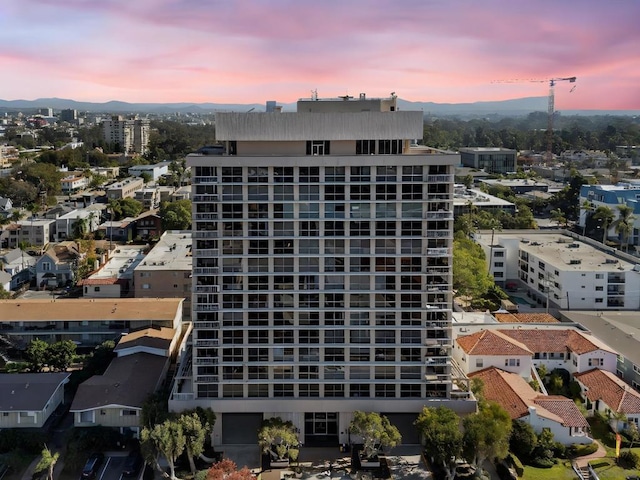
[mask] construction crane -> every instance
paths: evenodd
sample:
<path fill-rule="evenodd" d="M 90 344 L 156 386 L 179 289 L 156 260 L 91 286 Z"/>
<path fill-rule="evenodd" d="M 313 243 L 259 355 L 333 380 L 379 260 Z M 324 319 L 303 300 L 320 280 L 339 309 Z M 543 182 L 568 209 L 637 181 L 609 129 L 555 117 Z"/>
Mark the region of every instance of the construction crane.
<path fill-rule="evenodd" d="M 578 78 L 574 76 L 572 77 L 560 77 L 548 79 L 525 79 L 503 80 L 495 81 L 491 83 L 519 83 L 523 82 L 544 83 L 548 82 L 549 86 L 548 101 L 548 111 L 547 140 L 547 149 L 545 157 L 545 162 L 551 162 L 553 157 L 552 148 L 553 150 L 553 128 L 555 113 L 555 83 L 562 81 L 567 81 L 574 84 Z M 575 85 L 570 91 L 571 92 L 575 89 Z"/>

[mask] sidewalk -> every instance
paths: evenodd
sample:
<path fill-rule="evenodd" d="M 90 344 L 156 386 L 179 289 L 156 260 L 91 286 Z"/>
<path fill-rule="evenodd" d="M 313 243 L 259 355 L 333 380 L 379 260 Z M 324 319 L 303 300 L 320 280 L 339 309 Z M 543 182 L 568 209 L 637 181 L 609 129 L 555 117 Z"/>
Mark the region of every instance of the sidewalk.
<path fill-rule="evenodd" d="M 582 468 L 587 467 L 588 464 L 593 460 L 606 457 L 606 451 L 599 441 L 594 439 L 594 442 L 597 443 L 598 447 L 597 451 L 591 454 L 581 457 L 579 457 L 574 461 L 578 468 Z"/>

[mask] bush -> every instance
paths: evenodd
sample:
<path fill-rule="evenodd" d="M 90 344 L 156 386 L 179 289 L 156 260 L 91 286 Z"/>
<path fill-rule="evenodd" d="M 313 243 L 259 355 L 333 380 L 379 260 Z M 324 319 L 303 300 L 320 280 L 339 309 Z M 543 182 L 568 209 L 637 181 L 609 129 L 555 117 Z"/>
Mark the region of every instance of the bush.
<path fill-rule="evenodd" d="M 19 449 L 27 453 L 36 454 L 40 454 L 42 450 L 42 446 L 48 442 L 48 435 L 38 429 L 4 429 L 0 431 L 0 453 L 12 452 Z"/>
<path fill-rule="evenodd" d="M 555 464 L 555 462 L 553 458 L 547 458 L 542 457 L 538 458 L 535 458 L 531 460 L 530 465 L 536 468 L 552 468 Z"/>
<path fill-rule="evenodd" d="M 591 454 L 597 451 L 598 447 L 597 443 L 594 442 L 590 444 L 572 444 L 567 450 L 567 454 L 572 457 L 579 457 Z"/>
<path fill-rule="evenodd" d="M 553 447 L 553 451 L 554 457 L 566 459 L 567 457 L 567 449 L 565 445 L 559 442 L 555 442 Z"/>
<path fill-rule="evenodd" d="M 636 453 L 630 450 L 625 451 L 620 453 L 618 460 L 618 465 L 626 469 L 630 469 L 637 468 L 640 462 L 640 456 Z"/>
<path fill-rule="evenodd" d="M 518 477 L 522 477 L 524 474 L 524 467 L 521 461 L 515 455 L 511 454 L 509 454 L 505 459 L 506 463 L 514 468 L 518 476 Z"/>

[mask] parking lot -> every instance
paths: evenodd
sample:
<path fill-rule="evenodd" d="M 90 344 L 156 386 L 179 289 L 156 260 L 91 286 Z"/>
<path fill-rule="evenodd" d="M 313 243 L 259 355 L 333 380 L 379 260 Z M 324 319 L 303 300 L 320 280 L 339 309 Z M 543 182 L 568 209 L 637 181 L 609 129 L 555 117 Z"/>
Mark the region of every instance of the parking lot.
<path fill-rule="evenodd" d="M 124 451 L 125 452 L 105 452 L 105 460 L 100 470 L 99 470 L 95 480 L 122 480 L 122 472 L 128 452 Z M 144 469 L 141 469 L 137 477 L 133 477 L 126 480 L 139 480 L 142 476 Z"/>

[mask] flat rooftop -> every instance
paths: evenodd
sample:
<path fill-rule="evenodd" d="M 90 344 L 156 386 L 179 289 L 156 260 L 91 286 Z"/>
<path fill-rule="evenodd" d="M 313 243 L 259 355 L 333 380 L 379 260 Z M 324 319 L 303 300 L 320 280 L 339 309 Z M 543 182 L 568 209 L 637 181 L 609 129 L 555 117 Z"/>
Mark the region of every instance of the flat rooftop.
<path fill-rule="evenodd" d="M 94 299 L 78 298 L 80 299 L 26 299 L 0 300 L 0 322 L 16 322 L 20 321 L 37 322 L 70 321 L 130 321 L 155 320 L 172 322 L 178 313 L 182 311 L 183 298 L 138 298 Z"/>
<path fill-rule="evenodd" d="M 633 270 L 635 265 L 606 252 L 561 233 L 529 232 L 520 231 L 511 233 L 499 232 L 494 233 L 494 246 L 499 245 L 505 240 L 515 239 L 519 240 L 519 249 L 536 257 L 548 264 L 560 267 L 565 271 L 594 271 L 611 272 L 618 271 L 622 272 Z M 482 244 L 489 245 L 491 240 L 491 232 L 475 235 Z"/>
<path fill-rule="evenodd" d="M 473 189 L 459 188 L 457 184 L 454 193 L 454 205 L 459 206 L 467 205 L 470 201 L 474 206 L 487 206 L 506 207 L 515 205 L 513 203 L 495 196 L 490 195 L 478 189 Z"/>
<path fill-rule="evenodd" d="M 145 258 L 144 249 L 140 246 L 118 246 L 111 251 L 111 256 L 108 262 L 97 272 L 88 278 L 92 279 L 121 278 L 132 279 L 135 267 Z"/>
<path fill-rule="evenodd" d="M 137 267 L 137 270 L 177 270 L 192 271 L 193 259 L 191 252 L 192 246 L 192 235 L 190 231 L 169 231 L 164 233 L 156 244 L 143 260 Z"/>

